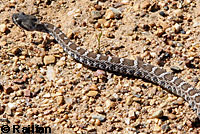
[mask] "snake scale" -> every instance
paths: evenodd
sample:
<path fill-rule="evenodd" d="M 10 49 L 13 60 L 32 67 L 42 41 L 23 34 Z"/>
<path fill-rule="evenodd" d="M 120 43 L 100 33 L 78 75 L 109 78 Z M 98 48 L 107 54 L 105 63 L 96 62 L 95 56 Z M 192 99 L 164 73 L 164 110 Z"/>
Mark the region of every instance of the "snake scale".
<path fill-rule="evenodd" d="M 135 60 L 130 60 L 130 59 L 108 56 L 101 54 L 93 53 L 81 48 L 74 43 L 58 28 L 51 24 L 47 23 L 43 23 L 39 21 L 36 17 L 31 15 L 27 15 L 21 12 L 19 13 L 13 14 L 12 19 L 15 24 L 24 29 L 30 31 L 38 31 L 47 33 L 54 37 L 56 41 L 60 44 L 66 53 L 72 57 L 77 61 L 87 66 L 104 70 L 132 76 L 138 77 L 159 85 L 164 88 L 168 91 L 174 93 L 175 95 L 183 97 L 189 104 L 197 113 L 198 118 L 200 119 L 200 91 L 193 87 L 189 84 L 181 79 L 175 76 L 171 73 L 166 71 L 166 70 L 159 67 L 148 64 L 139 59 Z"/>

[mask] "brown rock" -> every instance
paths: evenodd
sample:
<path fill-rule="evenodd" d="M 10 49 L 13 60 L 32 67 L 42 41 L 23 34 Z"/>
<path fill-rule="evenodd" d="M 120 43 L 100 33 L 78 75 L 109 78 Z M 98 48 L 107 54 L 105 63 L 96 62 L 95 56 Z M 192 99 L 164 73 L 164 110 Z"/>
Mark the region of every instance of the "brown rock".
<path fill-rule="evenodd" d="M 179 97 L 176 102 L 177 104 L 182 105 L 184 101 L 184 99 L 180 97 Z"/>
<path fill-rule="evenodd" d="M 0 46 L 4 46 L 8 43 L 6 41 L 0 41 Z"/>
<path fill-rule="evenodd" d="M 44 60 L 44 64 L 47 65 L 53 63 L 55 63 L 55 56 L 51 55 L 47 56 L 45 56 L 43 60 Z"/>
<path fill-rule="evenodd" d="M 115 107 L 115 103 L 114 102 L 110 100 L 106 100 L 105 104 L 106 106 L 106 108 L 111 108 Z"/>
<path fill-rule="evenodd" d="M 176 118 L 176 115 L 170 113 L 169 115 L 168 113 L 168 118 L 173 120 L 174 119 Z"/>
<path fill-rule="evenodd" d="M 98 119 L 95 120 L 95 125 L 100 126 L 101 125 L 101 121 Z"/>
<path fill-rule="evenodd" d="M 129 118 L 131 119 L 135 119 L 136 117 L 135 111 L 134 110 L 130 110 L 129 113 Z"/>
<path fill-rule="evenodd" d="M 157 29 L 155 32 L 155 36 L 156 34 L 159 38 L 165 31 L 162 29 Z"/>
<path fill-rule="evenodd" d="M 91 132 L 96 131 L 96 128 L 93 126 L 89 126 L 86 128 L 88 132 Z"/>
<path fill-rule="evenodd" d="M 103 113 L 104 111 L 103 107 L 96 107 L 96 111 L 99 113 Z"/>
<path fill-rule="evenodd" d="M 5 106 L 1 106 L 0 104 L 0 114 L 3 114 L 5 110 Z"/>
<path fill-rule="evenodd" d="M 22 79 L 15 79 L 13 82 L 16 84 L 23 84 L 25 81 Z"/>
<path fill-rule="evenodd" d="M 128 96 L 126 99 L 126 105 L 131 105 L 133 102 L 133 96 Z"/>
<path fill-rule="evenodd" d="M 101 27 L 101 24 L 99 23 L 95 23 L 95 27 L 96 29 Z"/>
<path fill-rule="evenodd" d="M 62 60 L 59 60 L 56 64 L 56 65 L 61 66 L 66 64 L 66 61 L 61 59 Z"/>
<path fill-rule="evenodd" d="M 37 77 L 36 80 L 37 82 L 42 83 L 43 83 L 45 79 L 42 77 Z"/>
<path fill-rule="evenodd" d="M 5 33 L 8 29 L 7 25 L 5 24 L 1 24 L 0 27 L 0 31 L 1 33 Z"/>
<path fill-rule="evenodd" d="M 107 8 L 105 15 L 105 19 L 113 19 L 115 16 L 114 12 L 112 10 L 108 9 Z"/>
<path fill-rule="evenodd" d="M 159 125 L 155 124 L 153 130 L 153 131 L 157 132 L 161 131 L 161 127 Z"/>
<path fill-rule="evenodd" d="M 59 106 L 63 104 L 64 104 L 64 97 L 62 96 L 58 96 L 57 98 L 57 102 Z"/>
<path fill-rule="evenodd" d="M 88 88 L 93 91 L 97 91 L 98 89 L 97 85 L 93 84 Z"/>
<path fill-rule="evenodd" d="M 30 90 L 26 89 L 25 91 L 24 89 L 24 96 L 26 97 L 30 97 L 31 95 L 31 94 Z"/>
<path fill-rule="evenodd" d="M 175 10 L 174 11 L 175 16 L 179 16 L 177 17 L 183 16 L 183 10 L 179 9 Z"/>
<path fill-rule="evenodd" d="M 172 27 L 172 30 L 177 33 L 182 29 L 181 25 L 177 23 Z"/>
<path fill-rule="evenodd" d="M 91 97 L 95 97 L 98 93 L 97 91 L 89 91 L 87 94 L 87 96 Z"/>
<path fill-rule="evenodd" d="M 104 27 L 108 28 L 109 26 L 110 28 L 111 21 L 107 21 L 104 23 Z"/>
<path fill-rule="evenodd" d="M 92 10 L 91 15 L 93 19 L 98 19 L 102 17 L 102 15 L 100 11 L 93 11 Z"/>
<path fill-rule="evenodd" d="M 159 118 L 163 116 L 163 110 L 157 110 L 157 111 L 153 113 L 152 118 Z"/>
<path fill-rule="evenodd" d="M 70 29 L 68 29 L 67 33 L 67 37 L 71 39 L 72 38 L 74 34 L 72 30 Z"/>
<path fill-rule="evenodd" d="M 16 47 L 17 48 L 13 48 L 11 51 L 12 54 L 16 55 L 20 53 L 21 52 L 20 48 Z"/>
<path fill-rule="evenodd" d="M 106 19 L 98 19 L 98 23 L 103 25 L 106 21 Z"/>
<path fill-rule="evenodd" d="M 13 92 L 14 90 L 13 91 L 12 87 L 8 86 L 10 87 L 5 88 L 4 91 L 6 94 L 9 94 Z"/>
<path fill-rule="evenodd" d="M 102 76 L 106 74 L 104 70 L 100 70 L 98 69 L 95 73 L 94 71 L 94 76 Z"/>
<path fill-rule="evenodd" d="M 62 113 L 66 110 L 63 108 L 58 108 L 57 112 L 58 110 L 58 113 Z"/>
<path fill-rule="evenodd" d="M 140 7 L 141 9 L 145 9 L 149 7 L 150 5 L 150 0 L 143 0 L 145 1 L 141 2 Z"/>

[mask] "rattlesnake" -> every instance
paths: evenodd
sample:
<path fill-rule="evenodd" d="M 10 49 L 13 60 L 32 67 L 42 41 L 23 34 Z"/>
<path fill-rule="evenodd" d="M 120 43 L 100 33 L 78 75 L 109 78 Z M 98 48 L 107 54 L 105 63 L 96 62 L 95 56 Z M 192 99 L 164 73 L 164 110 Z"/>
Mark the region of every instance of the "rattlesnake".
<path fill-rule="evenodd" d="M 65 34 L 58 28 L 51 24 L 39 22 L 36 17 L 31 15 L 27 15 L 23 13 L 17 13 L 12 15 L 12 19 L 15 24 L 26 30 L 31 31 L 38 31 L 45 32 L 49 34 L 54 37 L 56 41 L 60 44 L 66 53 L 72 57 L 77 61 L 87 66 L 104 70 L 114 72 L 131 76 L 139 77 L 140 78 L 145 79 L 159 85 L 164 88 L 168 91 L 174 93 L 175 95 L 183 97 L 189 104 L 197 113 L 198 118 L 200 119 L 200 91 L 193 87 L 189 84 L 181 79 L 173 75 L 172 73 L 168 72 L 164 69 L 146 63 L 141 60 L 137 59 L 138 60 L 132 60 L 128 59 L 109 56 L 102 54 L 93 53 L 81 48 L 67 38 Z"/>

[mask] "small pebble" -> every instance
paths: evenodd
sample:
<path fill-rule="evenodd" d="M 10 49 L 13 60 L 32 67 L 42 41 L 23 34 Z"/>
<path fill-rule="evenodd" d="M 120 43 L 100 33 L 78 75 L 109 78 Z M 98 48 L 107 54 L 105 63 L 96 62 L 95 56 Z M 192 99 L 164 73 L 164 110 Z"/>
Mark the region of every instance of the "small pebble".
<path fill-rule="evenodd" d="M 100 11 L 93 11 L 92 10 L 91 15 L 93 19 L 98 19 L 102 17 L 102 15 Z"/>
<path fill-rule="evenodd" d="M 121 3 L 127 5 L 129 4 L 130 0 L 122 0 Z"/>
<path fill-rule="evenodd" d="M 51 96 L 51 94 L 50 93 L 46 93 L 46 94 L 42 96 L 45 98 L 50 98 Z"/>
<path fill-rule="evenodd" d="M 162 125 L 162 127 L 161 127 L 164 132 L 168 132 L 170 129 L 169 125 L 165 124 L 166 125 Z"/>
<path fill-rule="evenodd" d="M 56 72 L 54 68 L 55 67 L 49 66 L 47 68 L 46 75 L 49 81 L 55 81 L 56 76 Z M 41 78 L 41 77 L 40 76 L 40 78 Z M 42 78 L 43 80 L 43 77 Z"/>
<path fill-rule="evenodd" d="M 131 125 L 130 124 L 131 119 L 129 118 L 125 118 L 124 121 L 127 125 Z"/>
<path fill-rule="evenodd" d="M 8 103 L 8 107 L 12 110 L 15 110 L 17 107 L 15 103 Z"/>
<path fill-rule="evenodd" d="M 136 119 L 136 115 L 134 110 L 130 110 L 128 114 L 129 118 L 133 120 L 134 119 Z"/>
<path fill-rule="evenodd" d="M 87 94 L 87 96 L 91 97 L 95 97 L 98 93 L 98 91 L 89 91 Z"/>
<path fill-rule="evenodd" d="M 177 33 L 180 32 L 180 31 L 182 28 L 180 24 L 176 23 L 172 28 L 173 31 Z"/>
<path fill-rule="evenodd" d="M 106 9 L 105 18 L 106 19 L 113 19 L 115 16 L 114 12 L 112 10 L 108 9 L 107 11 Z"/>
<path fill-rule="evenodd" d="M 168 6 L 164 6 L 164 10 L 167 10 L 165 11 L 169 10 L 169 7 Z"/>
<path fill-rule="evenodd" d="M 184 99 L 181 97 L 179 97 L 176 102 L 177 104 L 182 105 L 184 103 Z"/>
<path fill-rule="evenodd" d="M 108 107 L 109 109 L 115 107 L 115 103 L 110 100 L 106 100 L 105 104 L 107 109 Z"/>
<path fill-rule="evenodd" d="M 149 7 L 150 5 L 150 0 L 143 0 L 145 1 L 141 1 L 140 6 L 141 9 L 145 9 Z"/>
<path fill-rule="evenodd" d="M 105 19 L 109 20 L 107 19 L 119 18 L 121 15 L 121 11 L 115 8 L 110 7 L 110 8 L 106 10 L 105 17 Z"/>
<path fill-rule="evenodd" d="M 130 96 L 126 97 L 126 105 L 128 105 L 128 106 L 132 104 L 133 102 L 133 96 Z"/>
<path fill-rule="evenodd" d="M 97 119 L 101 121 L 102 122 L 106 120 L 106 116 L 101 114 L 96 114 L 98 115 L 92 115 L 93 120 L 94 119 Z"/>
<path fill-rule="evenodd" d="M 72 29 L 68 29 L 67 33 L 66 34 L 69 39 L 71 39 L 74 35 L 74 33 Z"/>
<path fill-rule="evenodd" d="M 62 66 L 66 64 L 66 61 L 65 60 L 61 60 L 61 59 L 55 64 L 58 66 Z"/>
<path fill-rule="evenodd" d="M 64 104 L 64 97 L 62 96 L 58 96 L 57 99 L 57 103 L 59 106 L 63 104 Z"/>
<path fill-rule="evenodd" d="M 178 73 L 182 71 L 182 69 L 177 66 L 171 66 L 170 69 L 174 72 Z"/>
<path fill-rule="evenodd" d="M 97 85 L 93 84 L 88 88 L 93 91 L 97 91 L 98 89 Z"/>
<path fill-rule="evenodd" d="M 199 17 L 193 20 L 193 27 L 197 27 L 200 26 L 200 17 Z"/>
<path fill-rule="evenodd" d="M 1 33 L 5 33 L 8 29 L 7 25 L 5 24 L 1 24 L 0 27 L 0 31 Z"/>
<path fill-rule="evenodd" d="M 96 131 L 96 128 L 93 126 L 89 126 L 86 128 L 88 132 L 91 132 Z"/>
<path fill-rule="evenodd" d="M 101 76 L 102 76 L 106 74 L 104 70 L 100 70 L 98 69 L 94 74 L 94 76 L 98 76 L 96 77 Z"/>
<path fill-rule="evenodd" d="M 97 107 L 95 108 L 98 113 L 104 113 L 104 111 L 103 107 Z"/>
<path fill-rule="evenodd" d="M 60 79 L 56 81 L 57 86 L 58 85 L 61 85 L 65 82 L 64 79 L 65 78 L 60 78 Z"/>
<path fill-rule="evenodd" d="M 0 115 L 4 113 L 5 109 L 5 106 L 0 105 Z"/>
<path fill-rule="evenodd" d="M 187 33 L 183 30 L 181 30 L 180 32 L 181 34 L 185 34 Z"/>
<path fill-rule="evenodd" d="M 0 48 L 2 45 L 2 47 L 6 45 L 8 43 L 5 41 L 0 41 Z"/>
<path fill-rule="evenodd" d="M 119 18 L 121 16 L 122 12 L 117 8 L 110 7 L 109 9 L 112 10 L 113 14 L 114 12 L 114 17 L 117 18 Z"/>
<path fill-rule="evenodd" d="M 46 65 L 50 64 L 55 63 L 55 57 L 52 55 L 48 55 L 50 56 L 45 56 L 43 60 L 44 60 L 44 64 Z"/>
<path fill-rule="evenodd" d="M 155 124 L 153 129 L 155 132 L 159 132 L 161 129 L 161 127 L 159 125 Z"/>
<path fill-rule="evenodd" d="M 101 121 L 98 119 L 96 119 L 95 124 L 95 125 L 100 126 L 101 125 Z"/>
<path fill-rule="evenodd" d="M 162 11 L 158 13 L 160 14 L 160 15 L 164 17 L 166 16 L 165 12 L 163 11 Z"/>
<path fill-rule="evenodd" d="M 107 128 L 107 132 L 113 132 L 116 128 L 117 127 L 112 126 L 108 126 Z"/>
<path fill-rule="evenodd" d="M 174 15 L 179 17 L 183 15 L 183 10 L 181 9 L 176 9 L 178 10 L 174 10 Z"/>
<path fill-rule="evenodd" d="M 24 96 L 26 97 L 30 97 L 31 95 L 31 93 L 29 89 L 25 89 L 24 92 Z"/>
<path fill-rule="evenodd" d="M 153 113 L 152 118 L 159 118 L 163 116 L 163 110 L 157 110 L 157 111 Z"/>
<path fill-rule="evenodd" d="M 4 88 L 4 92 L 7 94 L 9 94 L 13 92 L 14 91 L 12 87 L 6 87 L 8 88 Z"/>
<path fill-rule="evenodd" d="M 107 21 L 104 23 L 104 27 L 108 28 L 109 26 L 110 28 L 111 21 Z"/>
<path fill-rule="evenodd" d="M 77 69 L 81 69 L 83 66 L 83 64 L 77 63 L 76 66 Z"/>
<path fill-rule="evenodd" d="M 17 48 L 13 48 L 11 51 L 12 54 L 16 55 L 20 53 L 21 52 L 20 48 L 16 47 Z"/>
<path fill-rule="evenodd" d="M 26 82 L 22 79 L 15 79 L 13 82 L 16 84 L 24 84 Z"/>

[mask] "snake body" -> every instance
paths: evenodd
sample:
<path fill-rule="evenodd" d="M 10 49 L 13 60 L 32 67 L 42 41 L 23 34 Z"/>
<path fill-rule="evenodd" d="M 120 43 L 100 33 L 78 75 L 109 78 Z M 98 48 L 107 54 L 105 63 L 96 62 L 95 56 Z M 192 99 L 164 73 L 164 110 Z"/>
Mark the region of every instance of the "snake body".
<path fill-rule="evenodd" d="M 174 93 L 175 95 L 183 97 L 189 104 L 197 113 L 198 118 L 200 119 L 200 91 L 193 87 L 189 84 L 181 79 L 175 76 L 171 73 L 166 71 L 166 70 L 159 67 L 148 64 L 139 59 L 135 60 L 130 60 L 130 59 L 108 56 L 103 54 L 99 54 L 87 51 L 86 49 L 81 48 L 67 38 L 65 34 L 58 28 L 51 24 L 38 21 L 36 17 L 31 15 L 27 15 L 23 13 L 17 13 L 12 15 L 12 19 L 15 24 L 26 30 L 31 31 L 38 31 L 45 32 L 49 34 L 54 37 L 57 42 L 61 45 L 65 52 L 79 62 L 87 66 L 104 70 L 118 73 L 126 75 L 138 77 L 152 82 L 159 85 L 164 88 L 168 91 Z"/>

